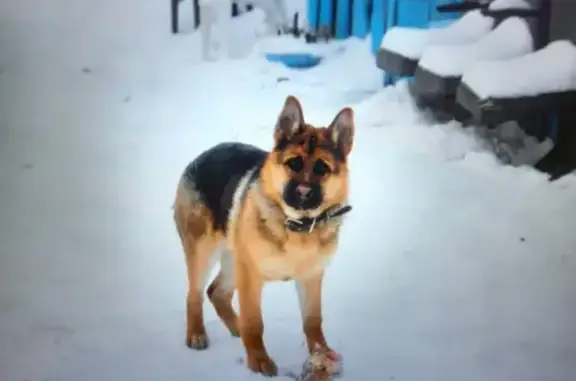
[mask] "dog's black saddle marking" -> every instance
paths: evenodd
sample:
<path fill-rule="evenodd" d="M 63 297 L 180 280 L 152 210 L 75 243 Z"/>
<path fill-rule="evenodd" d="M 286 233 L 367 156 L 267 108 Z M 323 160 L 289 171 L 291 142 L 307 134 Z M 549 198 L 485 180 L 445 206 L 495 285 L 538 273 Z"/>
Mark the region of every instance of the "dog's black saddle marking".
<path fill-rule="evenodd" d="M 268 152 L 252 145 L 241 143 L 234 142 L 219 144 L 202 153 L 192 162 L 188 166 L 184 172 L 183 176 L 199 194 L 202 201 L 214 216 L 214 229 L 225 231 L 231 207 L 232 207 L 234 194 L 241 180 L 249 171 L 254 169 L 253 179 L 258 177 L 261 168 L 268 156 Z"/>

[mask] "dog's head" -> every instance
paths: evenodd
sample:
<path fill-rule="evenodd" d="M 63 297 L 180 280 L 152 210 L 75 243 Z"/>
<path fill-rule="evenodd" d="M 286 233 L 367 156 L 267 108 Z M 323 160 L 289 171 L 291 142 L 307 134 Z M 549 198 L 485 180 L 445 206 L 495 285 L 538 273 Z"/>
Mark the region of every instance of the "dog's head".
<path fill-rule="evenodd" d="M 262 181 L 265 194 L 281 206 L 287 216 L 291 218 L 315 217 L 328 208 L 345 202 L 348 195 L 348 175 L 347 158 L 352 149 L 354 133 L 353 111 L 349 108 L 342 109 L 335 117 L 328 127 L 315 127 L 305 122 L 301 105 L 295 97 L 289 96 L 286 101 L 277 121 L 274 133 L 275 146 L 263 168 Z"/>

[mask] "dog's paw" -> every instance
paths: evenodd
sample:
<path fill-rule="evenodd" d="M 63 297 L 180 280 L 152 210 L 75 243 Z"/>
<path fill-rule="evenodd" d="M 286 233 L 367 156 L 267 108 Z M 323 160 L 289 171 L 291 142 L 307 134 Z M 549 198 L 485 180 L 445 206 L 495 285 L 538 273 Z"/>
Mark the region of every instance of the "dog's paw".
<path fill-rule="evenodd" d="M 254 372 L 259 373 L 267 377 L 272 377 L 277 376 L 278 372 L 278 368 L 272 359 L 268 355 L 264 354 L 260 354 L 258 355 L 254 355 L 248 356 L 247 364 L 249 369 Z"/>
<path fill-rule="evenodd" d="M 207 349 L 209 345 L 208 336 L 204 333 L 193 333 L 189 335 L 187 335 L 186 342 L 187 347 L 191 349 L 198 350 L 203 350 Z"/>

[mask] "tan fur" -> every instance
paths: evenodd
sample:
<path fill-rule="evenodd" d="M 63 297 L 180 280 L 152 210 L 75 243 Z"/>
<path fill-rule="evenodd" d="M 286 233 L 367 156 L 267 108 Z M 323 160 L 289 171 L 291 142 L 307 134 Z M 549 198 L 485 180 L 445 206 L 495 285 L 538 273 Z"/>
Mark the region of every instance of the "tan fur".
<path fill-rule="evenodd" d="M 339 225 L 324 225 L 306 236 L 286 230 L 284 226 L 285 215 L 279 210 L 273 211 L 259 205 L 265 201 L 258 188 L 250 190 L 236 220 L 230 222 L 227 240 L 235 262 L 240 311 L 240 331 L 247 353 L 249 367 L 254 371 L 266 374 L 274 374 L 277 368 L 266 351 L 262 338 L 263 328 L 260 305 L 262 289 L 266 281 L 295 280 L 304 284 L 309 302 L 308 309 L 309 313 L 303 324 L 309 349 L 316 343 L 327 346 L 321 326 L 321 285 L 324 269 L 329 263 L 336 250 Z"/>
<path fill-rule="evenodd" d="M 289 231 L 284 226 L 285 215 L 278 209 L 272 211 L 268 209 L 263 212 L 260 205 L 265 202 L 257 189 L 251 189 L 248 194 L 236 221 L 230 221 L 228 239 L 230 251 L 235 254 L 235 261 L 246 261 L 250 263 L 265 281 L 272 281 L 289 279 L 305 279 L 323 269 L 324 265 L 334 254 L 339 226 L 333 225 L 323 226 L 305 235 Z M 246 257 L 239 258 L 237 252 L 246 251 Z"/>
<path fill-rule="evenodd" d="M 186 340 L 189 345 L 197 349 L 204 349 L 208 344 L 202 317 L 202 292 L 205 278 L 218 247 L 226 241 L 227 247 L 221 260 L 229 260 L 230 267 L 224 267 L 208 288 L 207 293 L 219 316 L 233 335 L 240 335 L 246 350 L 248 368 L 268 376 L 276 375 L 277 370 L 264 345 L 261 306 L 262 289 L 268 281 L 295 280 L 298 286 L 303 320 L 303 327 L 310 353 L 318 346 L 329 350 L 322 328 L 321 293 L 324 271 L 336 251 L 340 226 L 337 220 L 320 226 L 309 233 L 296 233 L 285 228 L 286 217 L 316 216 L 328 208 L 345 204 L 348 194 L 348 172 L 346 161 L 338 160 L 329 151 L 318 149 L 309 156 L 305 149 L 306 140 L 313 135 L 320 145 L 335 140 L 347 156 L 351 149 L 353 130 L 334 129 L 335 124 L 352 117 L 351 110 L 343 110 L 329 128 L 315 128 L 304 123 L 300 105 L 295 98 L 289 97 L 281 114 L 275 135 L 276 143 L 281 139 L 304 139 L 302 145 L 291 145 L 284 150 L 271 152 L 260 173 L 259 182 L 244 190 L 245 182 L 241 182 L 230 215 L 226 238 L 220 231 L 213 231 L 213 215 L 200 201 L 191 185 L 179 185 L 174 208 L 174 217 L 185 251 L 189 285 Z M 295 155 L 302 155 L 308 164 L 322 158 L 333 171 L 323 179 L 323 204 L 315 210 L 304 212 L 293 210 L 282 201 L 282 189 L 291 176 L 283 162 Z M 231 303 L 235 289 L 238 293 L 240 311 L 237 317 Z M 338 140 L 342 135 L 350 141 Z M 292 135 L 299 128 L 299 134 Z"/>
<path fill-rule="evenodd" d="M 181 184 L 178 189 L 174 209 L 174 218 L 182 243 L 185 255 L 189 287 L 187 298 L 187 319 L 186 342 L 188 346 L 198 349 L 207 348 L 208 342 L 203 320 L 202 296 L 205 280 L 210 270 L 209 265 L 217 247 L 223 240 L 222 232 L 216 232 L 211 228 L 213 219 L 212 215 L 206 207 L 194 197 L 194 191 L 186 188 Z"/>

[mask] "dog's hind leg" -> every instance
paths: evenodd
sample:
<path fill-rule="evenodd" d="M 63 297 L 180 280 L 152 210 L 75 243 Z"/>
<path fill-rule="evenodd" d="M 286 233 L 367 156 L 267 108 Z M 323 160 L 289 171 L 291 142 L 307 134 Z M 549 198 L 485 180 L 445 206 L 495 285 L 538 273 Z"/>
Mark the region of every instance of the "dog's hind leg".
<path fill-rule="evenodd" d="M 203 315 L 203 292 L 212 268 L 215 262 L 218 247 L 223 241 L 222 233 L 213 229 L 213 219 L 212 214 L 204 204 L 194 197 L 193 190 L 180 185 L 174 206 L 174 219 L 184 248 L 188 278 L 187 315 L 186 343 L 188 347 L 199 350 L 206 349 L 208 345 L 208 337 L 205 329 Z"/>
<path fill-rule="evenodd" d="M 235 289 L 234 268 L 233 258 L 228 251 L 223 251 L 221 255 L 221 265 L 219 273 L 208 288 L 207 294 L 221 320 L 225 324 L 232 336 L 239 337 L 239 333 L 237 323 L 237 315 L 232 306 L 232 301 Z"/>

